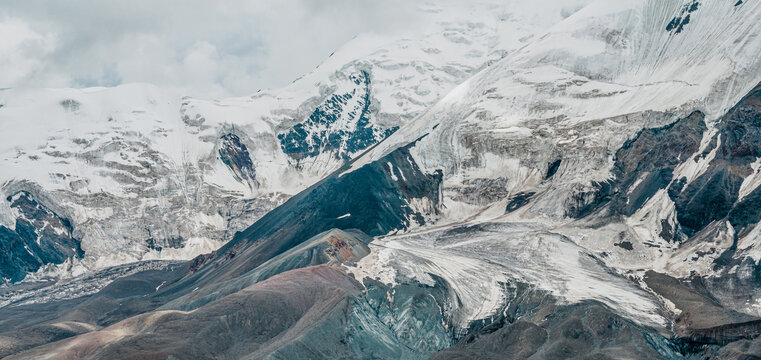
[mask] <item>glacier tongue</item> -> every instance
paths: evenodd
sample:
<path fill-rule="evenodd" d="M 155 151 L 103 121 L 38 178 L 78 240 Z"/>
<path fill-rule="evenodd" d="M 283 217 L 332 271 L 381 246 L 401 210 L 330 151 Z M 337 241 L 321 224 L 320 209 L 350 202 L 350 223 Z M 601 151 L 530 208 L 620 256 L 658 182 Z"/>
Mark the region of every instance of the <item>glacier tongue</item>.
<path fill-rule="evenodd" d="M 667 325 L 658 303 L 652 296 L 608 269 L 591 254 L 564 236 L 549 230 L 543 223 L 475 223 L 382 238 L 371 243 L 372 254 L 348 269 L 359 279 L 377 279 L 393 285 L 412 281 L 431 286 L 436 284 L 431 274 L 443 279 L 452 290 L 451 298 L 459 304 L 454 307 L 453 322 L 461 328 L 466 328 L 474 321 L 491 317 L 505 305 L 506 285 L 524 282 L 547 292 L 570 304 L 586 300 L 598 300 L 634 322 L 657 328 Z"/>

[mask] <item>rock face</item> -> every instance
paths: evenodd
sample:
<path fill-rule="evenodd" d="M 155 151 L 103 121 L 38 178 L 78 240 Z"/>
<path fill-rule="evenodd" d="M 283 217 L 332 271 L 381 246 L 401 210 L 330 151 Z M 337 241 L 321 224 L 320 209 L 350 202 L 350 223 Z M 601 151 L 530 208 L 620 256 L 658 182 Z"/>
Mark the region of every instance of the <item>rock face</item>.
<path fill-rule="evenodd" d="M 19 191 L 6 199 L 10 204 L 11 209 L 17 214 L 15 229 L 10 229 L 4 226 L 0 226 L 0 278 L 3 283 L 15 282 L 24 278 L 28 272 L 33 272 L 47 264 L 60 264 L 71 258 L 81 258 L 84 254 L 79 240 L 73 237 L 73 229 L 69 220 L 59 215 L 39 202 L 29 192 Z"/>
<path fill-rule="evenodd" d="M 661 128 L 645 129 L 628 142 L 616 152 L 614 172 L 615 180 L 611 187 L 613 192 L 617 194 L 611 206 L 614 212 L 627 216 L 631 216 L 638 210 L 661 189 L 665 189 L 672 181 L 674 169 L 679 165 L 681 159 L 687 159 L 695 154 L 699 149 L 701 140 L 706 129 L 704 122 L 704 115 L 699 112 L 694 112 L 685 118 Z"/>
<path fill-rule="evenodd" d="M 223 163 L 231 170 L 237 181 L 246 182 L 253 187 L 257 186 L 255 170 L 249 153 L 245 145 L 241 141 L 239 137 L 234 134 L 226 134 L 221 137 L 221 142 L 219 146 L 219 156 Z"/>
<path fill-rule="evenodd" d="M 349 160 L 352 156 L 385 138 L 396 130 L 398 126 L 385 129 L 373 125 L 370 120 L 373 115 L 371 111 L 371 97 L 370 74 L 366 71 L 362 71 L 349 77 L 356 87 L 343 94 L 333 94 L 315 109 L 304 122 L 298 123 L 285 132 L 278 135 L 283 152 L 296 160 L 310 157 L 314 158 L 324 153 L 331 154 L 338 159 Z"/>
<path fill-rule="evenodd" d="M 761 93 L 761 87 L 756 87 L 751 93 L 719 120 L 718 130 L 711 140 L 710 146 L 703 151 L 707 154 L 715 151 L 715 154 L 708 164 L 708 169 L 685 187 L 683 178 L 670 187 L 669 193 L 676 206 L 677 219 L 689 236 L 703 229 L 711 222 L 726 219 L 735 227 L 736 232 L 746 230 L 747 226 L 758 222 L 761 218 L 761 213 L 748 207 L 748 203 L 753 202 L 753 198 L 759 196 L 753 193 L 758 189 L 746 189 L 747 198 L 739 201 L 741 187 L 745 179 L 756 172 L 752 166 L 761 155 Z"/>

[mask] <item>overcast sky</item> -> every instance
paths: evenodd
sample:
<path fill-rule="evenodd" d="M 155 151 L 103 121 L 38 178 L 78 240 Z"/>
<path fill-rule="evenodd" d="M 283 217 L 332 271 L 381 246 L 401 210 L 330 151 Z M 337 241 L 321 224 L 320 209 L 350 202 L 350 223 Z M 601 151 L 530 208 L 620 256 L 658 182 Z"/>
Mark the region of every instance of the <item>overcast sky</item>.
<path fill-rule="evenodd" d="M 415 23 L 409 1 L 395 0 L 244 0 L 222 1 L 174 0 L 107 1 L 85 0 L 48 1 L 3 0 L 0 10 L 0 88 L 17 87 L 72 87 L 111 86 L 123 83 L 142 82 L 181 89 L 188 95 L 206 97 L 238 96 L 254 93 L 257 89 L 283 86 L 318 65 L 334 50 L 360 32 L 386 33 L 400 30 Z"/>

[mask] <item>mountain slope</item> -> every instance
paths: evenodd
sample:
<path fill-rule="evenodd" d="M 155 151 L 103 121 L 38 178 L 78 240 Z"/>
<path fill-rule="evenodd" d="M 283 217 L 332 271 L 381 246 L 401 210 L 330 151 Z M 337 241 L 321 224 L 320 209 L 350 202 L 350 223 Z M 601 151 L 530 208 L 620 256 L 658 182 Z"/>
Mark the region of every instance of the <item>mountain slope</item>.
<path fill-rule="evenodd" d="M 737 5 L 706 1 L 691 12 L 692 20 L 679 32 L 665 30 L 670 20 L 668 14 L 681 12 L 681 2 L 596 2 L 550 30 L 548 34 L 466 81 L 424 114 L 412 126 L 404 127 L 355 162 L 355 168 L 379 158 L 396 147 L 426 134 L 410 151 L 424 171 L 443 170 L 442 224 L 470 218 L 535 221 L 554 227 L 591 251 L 608 254 L 605 263 L 629 270 L 658 265 L 676 250 L 671 240 L 682 235 L 689 238 L 718 216 L 697 214 L 701 223 L 690 225 L 688 208 L 702 205 L 682 201 L 676 184 L 665 189 L 673 180 L 690 192 L 712 177 L 711 163 L 720 166 L 728 160 L 714 159 L 716 151 L 732 153 L 739 147 L 743 175 L 716 186 L 738 187 L 751 172 L 755 157 L 751 146 L 754 129 L 736 140 L 728 138 L 730 132 L 740 132 L 753 125 L 755 93 L 751 91 L 761 80 L 758 52 L 761 42 L 754 41 L 760 8 L 751 2 Z M 708 276 L 708 270 L 691 262 L 689 266 Z M 625 242 L 635 244 L 635 257 L 626 246 L 616 246 Z M 730 142 L 730 149 L 716 148 L 718 142 Z M 753 175 L 742 192 L 751 193 Z M 674 232 L 675 216 L 679 221 L 681 235 Z M 567 46 L 573 42 L 585 45 L 576 49 Z M 688 275 L 673 268 L 675 276 Z M 621 241 L 610 241 L 622 233 Z M 736 124 L 741 113 L 743 124 Z"/>

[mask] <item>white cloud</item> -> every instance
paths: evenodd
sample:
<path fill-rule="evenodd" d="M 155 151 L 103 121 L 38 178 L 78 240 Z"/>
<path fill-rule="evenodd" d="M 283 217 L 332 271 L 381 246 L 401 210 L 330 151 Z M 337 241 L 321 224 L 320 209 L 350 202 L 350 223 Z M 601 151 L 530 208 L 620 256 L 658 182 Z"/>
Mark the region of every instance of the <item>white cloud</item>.
<path fill-rule="evenodd" d="M 176 87 L 193 96 L 217 97 L 250 94 L 261 88 L 282 86 L 315 67 L 338 47 L 361 32 L 388 33 L 416 25 L 412 2 L 400 0 L 237 0 L 215 2 L 196 0 L 116 1 L 81 0 L 38 2 L 23 0 L 6 0 L 0 11 L 0 87 L 71 87 L 108 86 L 133 82 L 147 82 L 167 87 Z"/>
<path fill-rule="evenodd" d="M 4 22 L 0 22 L 0 70 L 0 87 L 3 84 L 14 84 L 32 75 L 40 66 L 41 59 L 53 50 L 53 41 L 51 37 L 42 35 L 35 32 L 25 24 L 19 21 L 9 20 Z"/>

